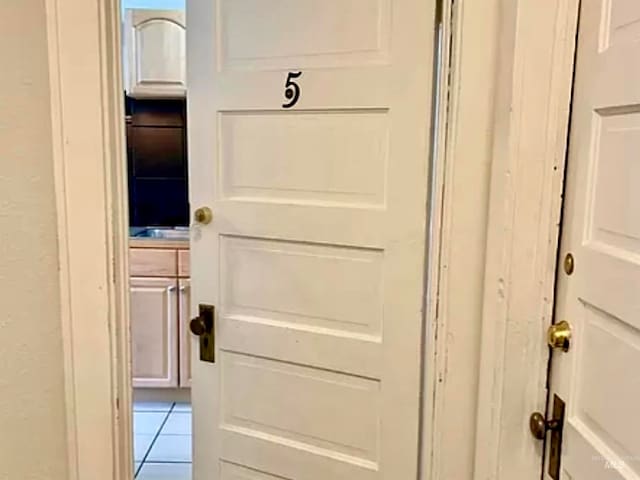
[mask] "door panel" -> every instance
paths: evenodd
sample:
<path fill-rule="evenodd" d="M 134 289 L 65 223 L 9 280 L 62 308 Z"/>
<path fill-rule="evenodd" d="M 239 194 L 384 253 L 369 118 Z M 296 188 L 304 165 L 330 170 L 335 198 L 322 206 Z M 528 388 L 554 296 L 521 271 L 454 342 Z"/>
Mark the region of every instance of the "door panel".
<path fill-rule="evenodd" d="M 195 226 L 191 251 L 194 306 L 200 303 L 216 305 L 216 364 L 204 363 L 193 352 L 194 479 L 358 480 L 413 479 L 417 477 L 422 315 L 430 136 L 430 110 L 435 4 L 432 0 L 192 0 L 188 5 L 188 73 L 190 129 L 191 206 L 211 206 L 213 223 Z M 290 72 L 303 72 L 294 80 L 301 90 L 298 103 L 286 109 L 285 84 Z"/>
<path fill-rule="evenodd" d="M 637 408 L 640 402 L 640 328 L 640 164 L 638 157 L 640 142 L 640 67 L 629 59 L 640 57 L 640 9 L 634 0 L 583 0 L 581 10 L 562 241 L 562 254 L 574 253 L 576 271 L 571 275 L 559 273 L 556 320 L 569 320 L 572 326 L 572 344 L 569 353 L 553 352 L 551 386 L 568 404 L 562 460 L 563 478 L 591 480 L 640 478 L 640 416 Z"/>
<path fill-rule="evenodd" d="M 318 205 L 337 204 L 347 206 L 358 204 L 365 206 L 385 206 L 385 178 L 388 155 L 388 111 L 364 110 L 362 111 L 302 112 L 224 113 L 221 117 L 221 163 L 224 197 L 281 201 Z"/>
<path fill-rule="evenodd" d="M 220 47 L 219 61 L 222 69 L 254 68 L 259 69 L 299 67 L 327 67 L 341 65 L 349 66 L 386 60 L 389 42 L 390 0 L 273 0 L 266 2 L 258 0 L 217 0 L 217 6 L 220 23 L 216 42 Z"/>
<path fill-rule="evenodd" d="M 220 359 L 221 377 L 221 409 L 222 427 L 225 432 L 240 432 L 251 437 L 278 436 L 294 445 L 314 447 L 318 452 L 329 456 L 337 454 L 352 457 L 353 461 L 368 462 L 374 465 L 378 458 L 377 446 L 379 441 L 377 424 L 379 407 L 379 381 L 361 378 L 356 376 L 252 356 L 224 351 Z M 282 394 L 283 390 L 289 392 L 285 398 Z"/>
<path fill-rule="evenodd" d="M 134 387 L 178 387 L 178 308 L 176 278 L 148 278 L 132 277 L 130 282 L 131 298 L 132 375 Z"/>

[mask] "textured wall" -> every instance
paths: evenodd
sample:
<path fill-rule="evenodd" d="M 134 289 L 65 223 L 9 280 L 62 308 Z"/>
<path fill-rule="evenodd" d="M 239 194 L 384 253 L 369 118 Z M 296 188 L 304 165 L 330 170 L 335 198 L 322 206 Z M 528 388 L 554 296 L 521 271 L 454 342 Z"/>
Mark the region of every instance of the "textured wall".
<path fill-rule="evenodd" d="M 0 78 L 0 480 L 67 480 L 66 431 L 57 249 L 57 234 L 52 157 L 45 0 L 1 0 L 0 5 L 0 29 L 3 39 L 0 43 L 0 59 L 2 63 Z"/>

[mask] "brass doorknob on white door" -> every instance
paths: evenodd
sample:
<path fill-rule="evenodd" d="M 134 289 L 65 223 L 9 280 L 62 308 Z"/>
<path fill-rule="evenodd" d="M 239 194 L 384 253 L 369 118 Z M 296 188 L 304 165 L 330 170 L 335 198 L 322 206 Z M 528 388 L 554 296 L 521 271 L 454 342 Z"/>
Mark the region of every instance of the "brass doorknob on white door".
<path fill-rule="evenodd" d="M 571 339 L 571 325 L 566 321 L 564 320 L 550 326 L 547 333 L 547 340 L 550 347 L 554 349 L 560 349 L 565 352 L 569 351 Z"/>
<path fill-rule="evenodd" d="M 195 222 L 203 225 L 207 225 L 212 221 L 213 217 L 213 213 L 210 208 L 205 206 L 206 207 L 201 207 L 195 210 L 194 214 L 194 218 Z"/>

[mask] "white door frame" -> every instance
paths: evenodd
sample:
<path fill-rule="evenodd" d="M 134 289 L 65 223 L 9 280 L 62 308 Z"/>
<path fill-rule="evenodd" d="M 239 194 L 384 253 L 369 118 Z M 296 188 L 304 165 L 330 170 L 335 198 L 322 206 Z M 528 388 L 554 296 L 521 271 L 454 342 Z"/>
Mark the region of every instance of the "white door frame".
<path fill-rule="evenodd" d="M 425 329 L 421 480 L 539 478 L 539 451 L 525 429 L 529 408 L 543 408 L 546 394 L 542 380 L 547 360 L 542 334 L 550 322 L 573 55 L 577 0 L 559 0 L 555 2 L 494 0 L 454 2 L 442 0 L 447 25 L 444 74 L 449 83 L 437 136 L 445 145 L 434 157 L 435 193 L 432 208 L 434 234 L 429 259 L 430 280 Z M 120 54 L 120 8 L 118 0 L 46 0 L 59 236 L 70 480 L 128 480 L 132 479 L 128 303 L 128 264 L 125 149 Z M 462 414 L 471 424 L 457 432 Z M 511 446 L 509 456 L 500 449 L 504 444 Z"/>
<path fill-rule="evenodd" d="M 579 0 L 556 0 L 551 2 L 530 0 L 516 2 L 504 0 L 499 42 L 501 46 L 496 84 L 493 154 L 486 260 L 477 427 L 475 473 L 477 479 L 540 479 L 542 443 L 532 438 L 528 426 L 529 415 L 535 411 L 545 411 L 547 398 L 546 386 L 549 352 L 546 342 L 546 331 L 553 318 L 555 282 L 576 41 Z"/>

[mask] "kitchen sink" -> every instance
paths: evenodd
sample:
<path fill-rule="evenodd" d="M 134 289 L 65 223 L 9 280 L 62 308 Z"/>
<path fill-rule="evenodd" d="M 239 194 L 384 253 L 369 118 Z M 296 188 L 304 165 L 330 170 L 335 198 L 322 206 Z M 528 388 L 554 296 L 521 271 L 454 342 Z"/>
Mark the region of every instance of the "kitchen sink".
<path fill-rule="evenodd" d="M 138 238 L 163 239 L 172 240 L 189 240 L 189 227 L 148 227 L 146 228 L 140 228 L 132 229 L 131 233 L 131 237 Z"/>

